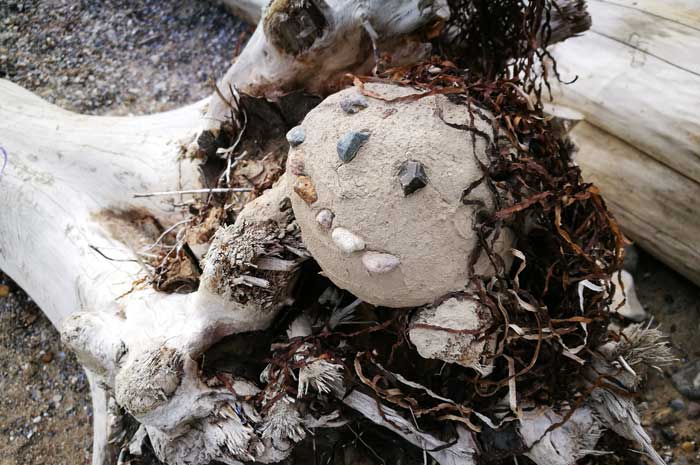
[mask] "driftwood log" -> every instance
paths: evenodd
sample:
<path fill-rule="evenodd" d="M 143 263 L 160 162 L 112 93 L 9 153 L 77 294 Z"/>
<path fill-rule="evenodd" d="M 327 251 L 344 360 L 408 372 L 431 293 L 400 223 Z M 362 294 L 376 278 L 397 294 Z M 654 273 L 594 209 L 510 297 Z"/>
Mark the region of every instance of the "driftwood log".
<path fill-rule="evenodd" d="M 391 431 L 443 464 L 471 464 L 488 454 L 474 429 L 451 425 L 449 440 L 419 429 L 415 420 L 359 391 L 345 391 L 341 367 L 328 358 L 314 358 L 310 345 L 299 344 L 291 356 L 299 364 L 298 399 L 291 397 L 280 380 L 281 373 L 272 362 L 254 380 L 238 375 L 220 379 L 205 378 L 204 353 L 229 336 L 267 340 L 261 335 L 290 303 L 290 292 L 309 253 L 300 240 L 305 228 L 326 226 L 333 216 L 295 215 L 326 192 L 310 188 L 302 164 L 295 165 L 292 149 L 286 175 L 236 212 L 235 221 L 205 240 L 204 249 L 185 251 L 200 258 L 198 287 L 190 293 L 163 293 L 148 285 L 144 263 L 155 245 L 191 220 L 182 207 L 193 194 L 214 194 L 199 171 L 202 157 L 217 157 L 222 126 L 261 116 L 245 112 L 241 94 L 272 99 L 306 90 L 325 97 L 342 89 L 346 73 L 371 73 L 378 51 L 393 57 L 392 64 L 421 62 L 431 53 L 427 39 L 450 17 L 448 1 L 385 0 L 272 1 L 261 15 L 263 1 L 227 1 L 259 23 L 247 47 L 218 84 L 218 92 L 208 100 L 180 110 L 138 118 L 87 117 L 64 111 L 5 81 L 0 81 L 0 139 L 2 147 L 0 182 L 0 266 L 38 302 L 88 371 L 95 406 L 94 465 L 115 463 L 114 437 L 125 437 L 118 420 L 125 411 L 139 426 L 126 450 L 137 451 L 146 437 L 159 459 L 173 465 L 237 464 L 244 462 L 274 463 L 285 459 L 310 430 L 344 425 L 337 411 L 315 418 L 306 409 L 305 393 L 335 397 L 356 414 Z M 605 427 L 637 443 L 660 465 L 664 461 L 655 453 L 631 402 L 581 379 L 581 388 L 592 394 L 583 406 L 560 405 L 558 409 L 518 402 L 515 387 L 504 401 L 511 416 L 478 417 L 483 424 L 494 428 L 495 444 L 506 443 L 505 456 L 525 455 L 539 465 L 572 465 L 593 450 Z M 619 343 L 608 342 L 599 349 L 586 380 L 594 381 L 600 372 L 631 391 L 637 387 L 644 364 L 661 365 L 669 356 L 656 331 L 634 325 Z M 399 123 L 414 124 L 412 137 L 424 137 L 435 147 L 444 142 L 432 125 L 451 123 L 448 98 L 439 95 L 433 100 L 444 107 L 444 115 L 432 107 L 408 121 L 408 113 L 382 107 L 381 119 L 395 114 Z M 395 306 L 436 304 L 421 314 L 421 322 L 464 308 L 471 309 L 470 324 L 491 325 L 473 306 L 442 295 L 426 295 Z M 488 345 L 474 337 L 473 327 L 435 330 L 435 325 L 421 323 L 421 329 L 434 330 L 435 338 L 413 337 L 446 346 L 456 339 L 470 348 Z M 432 212 L 469 210 L 492 201 L 488 196 L 464 203 L 464 185 L 439 192 L 445 205 Z M 397 258 L 378 250 L 366 260 L 355 259 L 356 270 L 380 274 L 397 268 Z M 363 238 L 337 226 L 329 237 L 342 253 L 364 252 Z M 337 125 L 338 99 L 351 98 L 346 90 L 318 106 L 306 124 L 319 121 Z M 400 125 L 380 125 L 376 117 L 363 123 L 374 126 L 375 141 L 390 140 L 385 151 L 404 143 Z M 598 285 L 583 279 L 578 288 L 578 303 L 598 301 L 613 277 L 601 276 Z M 298 344 L 310 333 L 310 325 L 302 313 L 286 322 L 288 338 Z M 409 181 L 401 192 L 398 183 L 391 184 L 400 199 L 427 184 L 416 160 Z M 400 382 L 456 409 L 465 407 L 407 379 L 395 376 Z M 328 190 L 339 204 L 348 198 L 341 182 Z M 302 144 L 305 136 L 291 133 L 286 137 L 292 147 Z M 354 303 L 340 310 L 336 324 L 351 315 Z M 368 220 L 357 227 L 370 234 L 378 222 Z M 580 363 L 574 351 L 561 342 L 566 357 Z M 586 319 L 576 317 L 572 331 L 587 327 Z M 337 253 L 332 264 L 318 264 L 331 270 L 343 258 Z M 524 311 L 537 313 L 539 309 L 521 300 Z M 543 338 L 516 328 L 512 334 Z M 338 163 L 333 147 L 322 152 Z M 513 423 L 504 433 L 494 422 Z M 307 169 L 323 171 L 317 159 Z M 365 186 L 367 192 L 380 191 L 378 184 Z M 420 231 L 426 223 L 406 221 Z M 482 373 L 490 369 L 475 355 Z M 182 253 L 180 246 L 170 245 L 172 253 Z M 263 398 L 263 409 L 252 400 Z M 442 294 L 455 288 L 433 290 Z"/>
<path fill-rule="evenodd" d="M 700 283 L 700 114 L 697 110 L 700 102 L 700 15 L 697 4 L 689 1 L 667 1 L 589 0 L 589 8 L 593 21 L 592 29 L 584 36 L 554 46 L 552 52 L 563 81 L 579 76 L 575 83 L 556 86 L 554 102 L 581 112 L 586 122 L 574 127 L 572 134 L 579 148 L 577 159 L 587 177 L 599 186 L 628 236 L 653 255 L 696 283 Z"/>

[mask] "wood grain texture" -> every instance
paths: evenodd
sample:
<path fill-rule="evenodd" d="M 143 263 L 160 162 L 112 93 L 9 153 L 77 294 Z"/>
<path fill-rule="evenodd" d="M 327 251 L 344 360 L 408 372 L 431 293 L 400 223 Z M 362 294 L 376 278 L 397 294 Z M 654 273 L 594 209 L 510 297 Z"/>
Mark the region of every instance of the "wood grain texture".
<path fill-rule="evenodd" d="M 593 20 L 592 30 L 583 36 L 557 45 L 552 50 L 563 80 L 569 80 L 578 75 L 578 80 L 573 84 L 555 86 L 555 102 L 580 110 L 589 122 L 618 137 L 684 176 L 700 183 L 700 58 L 700 14 L 684 1 L 659 2 L 648 0 L 634 2 L 618 0 L 609 1 L 591 0 L 589 4 Z"/>

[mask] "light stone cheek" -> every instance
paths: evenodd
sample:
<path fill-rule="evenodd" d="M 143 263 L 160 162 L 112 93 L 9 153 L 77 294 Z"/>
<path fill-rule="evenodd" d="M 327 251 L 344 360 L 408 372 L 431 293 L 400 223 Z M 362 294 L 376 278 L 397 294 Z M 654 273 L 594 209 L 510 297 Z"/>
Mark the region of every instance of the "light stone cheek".
<path fill-rule="evenodd" d="M 350 254 L 364 249 L 366 245 L 364 240 L 350 231 L 341 227 L 339 227 L 334 229 L 331 236 L 334 243 L 343 253 Z"/>
<path fill-rule="evenodd" d="M 396 256 L 390 254 L 368 251 L 363 254 L 362 259 L 363 264 L 370 273 L 375 273 L 379 274 L 388 273 L 399 267 L 400 261 Z"/>

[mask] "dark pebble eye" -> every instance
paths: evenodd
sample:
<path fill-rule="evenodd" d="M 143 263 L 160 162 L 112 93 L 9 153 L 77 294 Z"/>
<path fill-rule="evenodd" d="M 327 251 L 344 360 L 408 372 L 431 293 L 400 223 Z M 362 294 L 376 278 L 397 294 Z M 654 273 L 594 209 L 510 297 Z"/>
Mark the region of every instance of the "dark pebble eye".
<path fill-rule="evenodd" d="M 403 162 L 399 170 L 398 177 L 404 193 L 407 196 L 424 187 L 428 184 L 429 181 L 424 167 L 422 163 L 412 160 Z"/>

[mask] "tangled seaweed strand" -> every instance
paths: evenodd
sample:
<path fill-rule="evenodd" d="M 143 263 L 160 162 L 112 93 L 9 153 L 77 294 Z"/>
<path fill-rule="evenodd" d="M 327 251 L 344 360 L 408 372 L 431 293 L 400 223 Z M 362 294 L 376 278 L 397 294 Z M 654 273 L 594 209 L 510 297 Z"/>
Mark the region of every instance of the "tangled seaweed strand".
<path fill-rule="evenodd" d="M 529 2 L 514 0 L 450 0 L 452 19 L 446 31 L 453 36 L 447 47 L 451 60 L 469 68 L 464 70 L 441 63 L 447 78 L 434 77 L 418 66 L 404 76 L 404 83 L 420 88 L 461 87 L 463 92 L 449 95 L 452 100 L 465 105 L 472 121 L 475 117 L 490 120 L 478 109 L 485 109 L 494 116 L 492 135 L 480 134 L 472 127 L 464 128 L 474 140 L 482 137 L 490 148 L 490 165 L 484 169 L 484 180 L 498 199 L 497 210 L 477 224 L 476 230 L 487 253 L 493 255 L 485 238 L 505 225 L 515 230 L 521 268 L 504 274 L 489 288 L 480 287 L 480 297 L 503 322 L 503 354 L 521 362 L 519 371 L 498 381 L 478 380 L 476 389 L 483 394 L 494 393 L 514 376 L 520 385 L 552 402 L 569 398 L 580 388 L 572 382 L 585 362 L 585 349 L 599 344 L 604 336 L 612 290 L 608 284 L 622 262 L 624 239 L 595 186 L 583 182 L 579 168 L 573 162 L 574 146 L 542 110 L 541 91 L 547 84 L 547 69 L 556 70 L 556 63 L 550 59 L 550 68 L 544 66 L 547 44 L 560 40 L 559 31 L 568 28 L 568 34 L 580 32 L 590 26 L 583 2 L 573 2 L 563 5 L 544 0 Z M 522 333 L 537 336 L 533 341 L 523 337 L 507 338 L 515 327 Z M 589 283 L 608 288 L 606 292 L 589 292 L 597 288 Z M 545 335 L 559 342 L 542 342 Z M 553 30 L 554 16 L 559 24 Z"/>
<path fill-rule="evenodd" d="M 457 0 L 449 0 L 451 16 L 445 29 L 444 40 L 449 55 L 460 58 L 458 65 L 464 65 L 487 80 L 492 80 L 502 74 L 510 62 L 515 61 L 515 68 L 519 70 L 532 65 L 532 43 L 537 43 L 544 10 L 551 7 L 551 3 L 538 1 L 527 4 L 523 1 Z"/>
<path fill-rule="evenodd" d="M 546 59 L 551 59 L 547 51 L 548 46 L 581 33 L 590 28 L 591 19 L 587 12 L 585 0 L 536 0 L 531 2 L 520 0 L 448 0 L 451 15 L 438 46 L 442 57 L 448 57 L 460 67 L 469 70 L 472 76 L 478 76 L 487 81 L 494 81 L 500 78 L 517 77 L 525 93 L 534 93 L 539 101 L 543 83 L 547 84 L 547 69 L 538 65 Z M 556 63 L 552 61 L 552 70 L 556 74 Z"/>

